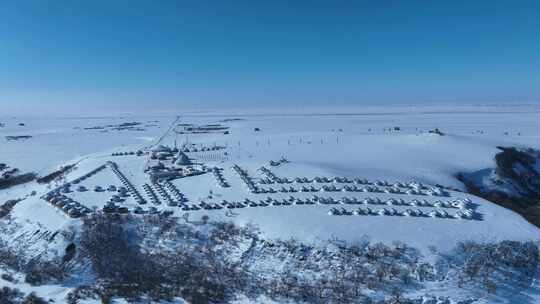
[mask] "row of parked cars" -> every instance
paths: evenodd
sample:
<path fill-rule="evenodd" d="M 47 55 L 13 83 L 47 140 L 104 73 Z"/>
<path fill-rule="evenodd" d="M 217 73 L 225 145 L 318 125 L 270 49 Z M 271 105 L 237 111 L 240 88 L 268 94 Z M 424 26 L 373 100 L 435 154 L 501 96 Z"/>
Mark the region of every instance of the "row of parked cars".
<path fill-rule="evenodd" d="M 106 168 L 106 165 L 101 165 L 95 169 L 76 179 L 71 182 L 71 184 L 78 184 L 83 181 L 91 177 Z"/>
<path fill-rule="evenodd" d="M 166 202 L 168 206 L 177 206 L 178 204 L 179 203 L 171 198 L 171 197 L 162 186 L 162 185 L 157 182 L 156 182 L 152 184 L 154 188 L 158 193 Z"/>
<path fill-rule="evenodd" d="M 129 209 L 127 207 L 123 206 L 119 206 L 114 203 L 116 202 L 110 201 L 105 204 L 105 205 L 102 209 L 104 213 L 116 213 L 125 214 L 129 213 Z"/>
<path fill-rule="evenodd" d="M 239 175 L 242 180 L 246 185 L 249 191 L 253 193 L 259 193 L 259 189 L 258 188 L 248 174 L 247 171 L 244 170 L 237 165 L 236 164 L 232 166 L 232 169 Z"/>
<path fill-rule="evenodd" d="M 161 202 L 156 194 L 150 185 L 146 184 L 145 183 L 142 187 L 146 194 L 150 199 L 150 202 L 155 205 L 160 205 L 161 203 Z"/>
<path fill-rule="evenodd" d="M 225 188 L 229 187 L 229 185 L 224 178 L 222 173 L 223 169 L 216 167 L 215 166 L 212 170 L 212 172 L 217 181 L 219 186 L 223 188 Z"/>
<path fill-rule="evenodd" d="M 283 186 L 279 189 L 275 189 L 272 187 L 262 188 L 264 187 L 258 187 L 256 193 L 275 193 L 279 192 L 283 193 L 306 192 L 361 192 L 382 193 L 397 194 L 422 195 L 448 197 L 449 193 L 441 189 L 433 189 L 423 190 L 409 189 L 404 191 L 396 187 L 382 187 L 372 186 L 358 187 L 355 185 L 346 185 L 343 187 L 337 187 L 334 185 L 324 185 L 320 187 L 310 186 L 303 186 L 298 189 L 291 186 L 287 187 Z"/>
<path fill-rule="evenodd" d="M 270 170 L 264 166 L 259 169 L 266 177 L 259 180 L 259 184 L 272 184 L 276 183 L 281 184 L 300 183 L 337 183 L 354 184 L 352 185 L 346 185 L 342 188 L 339 188 L 333 185 L 325 185 L 321 187 L 323 191 L 346 191 L 362 191 L 360 189 L 367 189 L 367 192 L 369 192 L 403 193 L 417 195 L 449 196 L 449 193 L 445 190 L 439 187 L 433 187 L 427 186 L 419 182 L 413 181 L 405 183 L 401 182 L 390 183 L 390 182 L 382 180 L 378 180 L 374 182 L 370 182 L 366 179 L 356 178 L 352 179 L 345 177 L 335 177 L 331 178 L 327 177 L 316 177 L 311 179 L 306 177 L 298 177 L 291 179 L 285 177 L 281 178 L 277 176 Z M 315 191 L 313 186 L 309 187 L 302 187 L 302 191 L 306 192 L 311 191 Z M 379 187 L 390 187 L 377 192 Z M 358 187 L 355 185 L 373 186 L 375 187 Z M 284 193 L 288 191 L 280 191 Z M 399 189 L 404 188 L 408 190 Z"/>
<path fill-rule="evenodd" d="M 163 184 L 173 195 L 179 203 L 187 201 L 187 199 L 185 197 L 174 184 L 169 181 L 165 181 Z"/>
<path fill-rule="evenodd" d="M 109 202 L 103 207 L 103 211 L 104 213 L 115 214 L 127 214 L 131 212 L 134 214 L 140 214 L 138 215 L 148 214 L 155 215 L 159 214 L 160 215 L 169 216 L 173 214 L 173 212 L 169 210 L 160 211 L 156 208 L 151 206 L 146 209 L 144 209 L 140 206 L 136 206 L 133 210 L 130 210 L 126 207 L 119 206 L 111 202 Z"/>
<path fill-rule="evenodd" d="M 140 150 L 137 151 L 119 152 L 115 152 L 110 155 L 113 156 L 125 156 L 134 155 L 141 156 L 145 153 Z"/>
<path fill-rule="evenodd" d="M 160 205 L 161 201 L 157 194 L 158 194 L 166 201 L 168 206 L 175 206 L 182 205 L 187 200 L 181 192 L 177 188 L 175 185 L 168 181 L 164 181 L 163 185 L 157 182 L 153 183 L 151 187 L 149 184 L 144 184 L 143 188 L 146 194 L 150 198 L 150 202 L 155 205 Z M 174 197 L 174 198 L 166 192 L 166 188 Z"/>
<path fill-rule="evenodd" d="M 473 210 L 469 209 L 457 211 L 455 214 L 451 214 L 444 210 L 437 209 L 429 211 L 423 211 L 419 209 L 415 210 L 411 209 L 407 209 L 403 211 L 400 211 L 393 208 L 384 208 L 376 210 L 373 210 L 369 208 L 364 208 L 360 207 L 352 211 L 345 208 L 334 208 L 329 209 L 328 214 L 331 215 L 362 215 L 385 216 L 396 216 L 419 217 L 445 218 L 450 219 L 474 219 L 475 213 Z"/>
<path fill-rule="evenodd" d="M 460 209 L 457 214 L 461 216 L 461 214 L 465 214 L 463 218 L 467 218 L 468 214 L 475 214 L 469 207 L 467 200 L 459 199 L 452 201 L 441 201 L 429 202 L 425 200 L 414 200 L 407 202 L 401 199 L 394 199 L 382 200 L 378 198 L 369 198 L 362 199 L 345 197 L 338 199 L 330 197 L 323 197 L 315 195 L 310 198 L 301 198 L 290 196 L 288 198 L 276 199 L 269 196 L 264 200 L 254 201 L 246 198 L 243 202 L 235 201 L 230 201 L 224 200 L 218 204 L 206 203 L 202 202 L 200 206 L 194 205 L 195 208 L 187 206 L 181 210 L 185 211 L 205 209 L 222 209 L 219 207 L 224 207 L 229 209 L 249 207 L 283 206 L 292 205 L 313 205 L 317 204 L 324 205 L 333 205 L 344 204 L 348 205 L 363 204 L 379 205 L 400 206 L 406 206 L 429 207 L 436 208 L 441 214 L 436 217 L 446 217 L 444 208 Z M 414 212 L 409 213 L 413 216 Z"/>
<path fill-rule="evenodd" d="M 115 174 L 120 180 L 129 193 L 131 194 L 137 203 L 142 204 L 146 204 L 146 201 L 137 190 L 118 168 L 117 164 L 109 161 L 107 164 Z"/>

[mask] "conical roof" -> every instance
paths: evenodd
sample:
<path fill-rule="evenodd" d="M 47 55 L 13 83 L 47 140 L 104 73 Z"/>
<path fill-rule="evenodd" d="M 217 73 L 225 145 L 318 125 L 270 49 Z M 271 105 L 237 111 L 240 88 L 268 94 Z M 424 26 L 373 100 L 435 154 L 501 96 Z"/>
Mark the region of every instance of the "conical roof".
<path fill-rule="evenodd" d="M 179 152 L 178 155 L 176 162 L 177 165 L 189 165 L 191 164 L 191 160 L 189 158 L 185 153 L 181 152 Z"/>

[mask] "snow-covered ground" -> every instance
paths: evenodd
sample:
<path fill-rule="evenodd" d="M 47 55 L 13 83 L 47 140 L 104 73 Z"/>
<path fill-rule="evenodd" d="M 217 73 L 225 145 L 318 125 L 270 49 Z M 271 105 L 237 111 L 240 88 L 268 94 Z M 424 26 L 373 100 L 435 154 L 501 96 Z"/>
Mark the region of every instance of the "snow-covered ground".
<path fill-rule="evenodd" d="M 66 182 L 70 182 L 112 160 L 124 175 L 146 199 L 150 200 L 141 186 L 151 184 L 145 170 L 149 155 L 111 156 L 113 152 L 144 151 L 158 144 L 172 146 L 190 143 L 198 147 L 219 145 L 227 148 L 217 151 L 186 153 L 194 162 L 223 169 L 223 177 L 231 187 L 221 188 L 212 173 L 178 179 L 171 182 L 187 199 L 190 206 L 201 203 L 244 202 L 245 208 L 187 211 L 177 206 L 169 206 L 161 196 L 159 205 L 147 204 L 139 206 L 132 195 L 120 204 L 132 211 L 138 206 L 145 210 L 154 206 L 158 211 L 169 210 L 179 217 L 186 216 L 192 221 L 198 221 L 206 215 L 213 219 L 225 219 L 240 224 L 255 224 L 266 238 L 297 239 L 310 243 L 336 238 L 353 242 L 365 239 L 387 243 L 401 241 L 425 251 L 432 246 L 442 251 L 450 249 L 460 240 L 492 241 L 499 240 L 540 240 L 540 230 L 513 212 L 477 197 L 457 191 L 448 191 L 448 197 L 405 193 L 408 187 L 399 193 L 349 191 L 321 191 L 322 187 L 333 185 L 341 189 L 347 186 L 367 187 L 345 182 L 311 182 L 316 177 L 365 179 L 371 183 L 386 181 L 391 184 L 415 182 L 430 186 L 436 184 L 464 191 L 463 185 L 454 177 L 457 172 L 471 172 L 491 167 L 497 146 L 520 146 L 540 148 L 540 107 L 516 106 L 497 107 L 476 106 L 472 107 L 415 107 L 332 109 L 307 109 L 285 113 L 275 109 L 257 113 L 224 111 L 175 113 L 169 116 L 149 117 L 142 116 L 90 118 L 0 118 L 5 125 L 0 131 L 0 161 L 24 171 L 34 171 L 44 176 L 63 165 L 76 163 L 77 167 L 62 180 L 46 185 L 31 183 L 0 191 L 0 204 L 9 199 L 25 198 L 12 210 L 12 218 L 30 232 L 39 229 L 55 232 L 79 223 L 44 200 L 42 196 Z M 71 187 L 72 192 L 64 194 L 89 208 L 102 208 L 112 195 L 110 191 L 95 192 L 94 187 L 123 186 L 109 166 L 91 177 Z M 218 131 L 206 134 L 179 134 L 169 129 L 177 114 L 181 117 L 177 123 L 198 125 L 221 124 L 227 127 L 228 135 Z M 448 217 L 389 215 L 356 215 L 352 213 L 359 208 L 377 210 L 385 208 L 403 214 L 407 209 L 423 211 L 426 215 L 435 210 L 448 212 Z M 269 197 L 275 201 L 312 199 L 315 197 L 339 200 L 345 197 L 359 203 L 274 205 L 260 206 Z M 295 192 L 251 193 L 232 165 L 242 168 L 259 188 L 294 188 Z M 310 183 L 260 184 L 267 176 L 259 169 L 264 166 L 269 169 L 279 178 L 308 178 Z M 452 218 L 460 209 L 443 204 L 464 201 L 474 214 L 472 219 Z M 127 122 L 141 122 L 139 130 L 116 130 L 112 127 Z M 30 135 L 29 140 L 7 141 L 4 136 Z M 268 162 L 282 159 L 290 162 L 271 167 Z M 328 215 L 332 208 L 348 211 L 341 215 Z M 317 188 L 318 192 L 299 192 L 304 186 Z M 84 185 L 90 191 L 80 192 L 75 188 Z M 250 208 L 246 199 L 259 205 Z M 443 136 L 427 131 L 439 129 Z M 385 204 L 391 198 L 398 202 Z M 379 185 L 380 191 L 390 187 Z M 27 195 L 35 190 L 37 195 Z"/>

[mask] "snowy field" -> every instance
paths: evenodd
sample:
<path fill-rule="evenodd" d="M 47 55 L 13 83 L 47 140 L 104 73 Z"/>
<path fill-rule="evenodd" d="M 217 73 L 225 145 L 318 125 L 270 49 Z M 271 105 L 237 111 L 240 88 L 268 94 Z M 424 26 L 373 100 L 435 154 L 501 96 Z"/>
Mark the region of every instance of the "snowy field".
<path fill-rule="evenodd" d="M 275 109 L 262 113 L 208 111 L 203 113 L 179 112 L 179 121 L 175 115 L 80 118 L 0 118 L 5 127 L 0 128 L 0 161 L 25 172 L 30 170 L 44 176 L 64 165 L 77 164 L 65 177 L 50 184 L 29 183 L 0 191 L 0 204 L 10 199 L 24 198 L 12 212 L 12 217 L 29 231 L 57 231 L 78 223 L 80 219 L 72 218 L 43 197 L 67 185 L 69 189 L 62 195 L 89 209 L 102 210 L 111 199 L 118 199 L 117 204 L 131 212 L 169 212 L 190 222 L 221 219 L 257 226 L 264 237 L 286 239 L 293 238 L 310 243 L 336 238 L 354 242 L 366 239 L 388 243 L 403 241 L 426 252 L 432 245 L 440 250 L 450 249 L 460 240 L 540 240 L 540 230 L 525 221 L 521 216 L 487 201 L 462 192 L 465 187 L 454 177 L 457 172 L 470 172 L 492 167 L 497 145 L 540 148 L 540 108 L 531 106 L 477 107 L 411 107 L 348 109 L 308 109 L 284 114 Z M 186 144 L 198 150 L 186 152 L 191 161 L 210 172 L 171 180 L 169 185 L 153 185 L 145 169 L 151 161 L 149 151 L 158 146 L 181 147 Z M 115 198 L 118 192 L 107 190 L 112 186 L 119 188 L 126 185 L 108 162 L 112 162 L 146 202 L 141 205 L 132 189 L 123 197 Z M 194 126 L 221 125 L 227 129 L 205 133 L 185 131 L 187 123 Z M 227 187 L 221 187 L 211 168 L 219 168 Z M 140 122 L 135 129 L 116 129 L 121 123 Z M 81 181 L 73 182 L 100 166 L 100 171 Z M 139 150 L 146 153 L 142 155 L 112 155 Z M 6 136 L 33 136 L 22 140 L 6 140 Z M 201 151 L 203 147 L 225 147 L 219 150 Z M 234 166 L 245 172 L 244 179 Z M 437 129 L 445 135 L 428 132 Z M 151 192 L 156 195 L 157 201 L 152 201 Z M 288 162 L 269 164 L 284 159 Z"/>

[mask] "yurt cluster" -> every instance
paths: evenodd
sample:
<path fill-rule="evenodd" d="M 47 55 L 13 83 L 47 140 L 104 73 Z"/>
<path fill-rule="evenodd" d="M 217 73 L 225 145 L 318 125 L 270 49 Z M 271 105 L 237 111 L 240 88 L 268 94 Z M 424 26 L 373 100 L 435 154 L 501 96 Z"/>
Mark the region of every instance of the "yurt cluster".
<path fill-rule="evenodd" d="M 153 148 L 150 154 L 150 159 L 146 168 L 145 171 L 150 177 L 151 181 L 168 180 L 203 174 L 206 173 L 204 166 L 192 162 L 185 152 L 176 148 L 171 148 L 167 146 L 159 145 L 157 147 Z"/>

